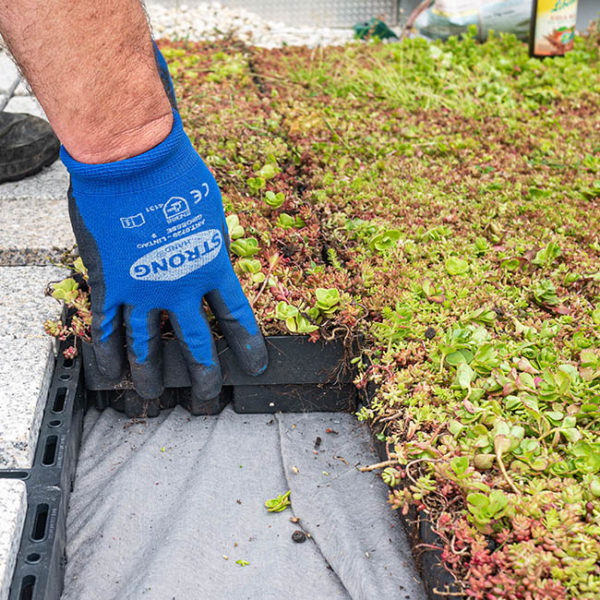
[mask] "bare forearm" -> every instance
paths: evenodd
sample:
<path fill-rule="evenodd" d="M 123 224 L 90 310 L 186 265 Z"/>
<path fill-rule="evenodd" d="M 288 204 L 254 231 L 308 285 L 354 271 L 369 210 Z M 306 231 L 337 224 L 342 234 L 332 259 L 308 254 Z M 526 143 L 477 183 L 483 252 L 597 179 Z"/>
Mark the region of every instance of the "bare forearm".
<path fill-rule="evenodd" d="M 56 133 L 71 155 L 82 162 L 97 163 L 118 160 L 144 152 L 162 141 L 169 133 L 172 121 L 170 105 L 156 70 L 150 35 L 143 10 L 138 0 L 19 0 L 0 0 L 0 31 L 46 113 Z"/>

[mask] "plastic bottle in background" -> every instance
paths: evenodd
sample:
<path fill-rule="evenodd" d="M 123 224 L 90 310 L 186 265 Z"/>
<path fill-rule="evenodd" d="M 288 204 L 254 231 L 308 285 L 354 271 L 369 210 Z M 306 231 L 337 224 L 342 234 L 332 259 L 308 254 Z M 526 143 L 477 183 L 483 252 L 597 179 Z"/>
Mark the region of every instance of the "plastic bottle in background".
<path fill-rule="evenodd" d="M 529 47 L 530 56 L 542 57 L 563 55 L 573 48 L 577 10 L 577 0 L 533 0 Z"/>

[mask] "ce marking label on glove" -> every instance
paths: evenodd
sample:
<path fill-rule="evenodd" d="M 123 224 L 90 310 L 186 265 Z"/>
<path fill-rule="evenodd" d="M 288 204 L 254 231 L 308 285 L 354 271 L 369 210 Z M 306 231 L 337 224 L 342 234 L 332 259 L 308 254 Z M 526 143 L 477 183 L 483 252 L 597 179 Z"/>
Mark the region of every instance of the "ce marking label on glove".
<path fill-rule="evenodd" d="M 215 229 L 211 229 L 194 234 L 156 249 L 139 258 L 130 268 L 130 275 L 133 279 L 147 281 L 171 281 L 179 279 L 200 268 L 216 258 L 223 244 L 221 232 Z"/>
<path fill-rule="evenodd" d="M 194 198 L 194 204 L 198 204 L 202 199 L 207 197 L 209 193 L 210 189 L 208 183 L 201 183 L 202 190 L 195 189 L 190 191 L 190 195 Z"/>

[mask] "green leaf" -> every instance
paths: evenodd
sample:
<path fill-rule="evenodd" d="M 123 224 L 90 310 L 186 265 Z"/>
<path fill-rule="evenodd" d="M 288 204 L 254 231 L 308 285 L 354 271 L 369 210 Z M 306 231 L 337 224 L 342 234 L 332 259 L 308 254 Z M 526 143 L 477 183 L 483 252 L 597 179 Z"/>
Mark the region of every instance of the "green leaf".
<path fill-rule="evenodd" d="M 243 272 L 248 273 L 256 274 L 260 273 L 262 266 L 260 261 L 256 259 L 249 259 L 245 258 L 240 260 L 236 263 Z"/>
<path fill-rule="evenodd" d="M 394 248 L 402 233 L 398 230 L 388 230 L 373 237 L 369 243 L 370 249 L 378 251 L 380 253 L 384 253 Z"/>
<path fill-rule="evenodd" d="M 388 467 L 383 470 L 382 475 L 381 474 L 383 480 L 387 485 L 391 487 L 395 487 L 401 480 L 401 476 L 399 471 L 392 467 Z"/>
<path fill-rule="evenodd" d="M 577 428 L 573 427 L 568 427 L 564 428 L 561 428 L 561 432 L 567 440 L 572 443 L 578 442 L 582 436 L 581 432 Z"/>
<path fill-rule="evenodd" d="M 476 377 L 476 373 L 466 362 L 462 362 L 457 369 L 457 381 L 460 386 L 464 391 L 470 389 L 472 383 Z"/>
<path fill-rule="evenodd" d="M 488 497 L 484 494 L 477 492 L 468 494 L 467 499 L 467 503 L 472 507 L 478 508 L 487 507 L 489 503 Z"/>
<path fill-rule="evenodd" d="M 317 300 L 316 305 L 318 308 L 324 312 L 329 312 L 333 310 L 340 301 L 340 295 L 338 290 L 334 288 L 317 288 L 315 292 L 316 300 Z"/>
<path fill-rule="evenodd" d="M 474 460 L 474 465 L 477 469 L 482 470 L 488 470 L 492 468 L 495 461 L 495 454 L 484 453 L 486 454 L 479 454 L 475 455 Z"/>
<path fill-rule="evenodd" d="M 226 222 L 230 237 L 233 240 L 240 238 L 244 236 L 245 232 L 244 228 L 239 224 L 239 218 L 237 214 L 233 214 L 226 217 Z"/>
<path fill-rule="evenodd" d="M 295 332 L 302 334 L 308 334 L 318 330 L 319 329 L 318 325 L 312 324 L 309 319 L 304 316 L 299 314 L 296 318 L 296 328 Z"/>
<path fill-rule="evenodd" d="M 466 427 L 459 422 L 460 421 L 455 420 L 451 420 L 448 424 L 448 429 L 453 436 L 458 436 L 465 428 Z"/>
<path fill-rule="evenodd" d="M 251 191 L 256 192 L 260 190 L 265 187 L 266 183 L 264 178 L 262 177 L 257 177 L 255 178 L 250 178 L 247 180 L 247 184 Z"/>
<path fill-rule="evenodd" d="M 230 247 L 231 251 L 238 256 L 245 258 L 253 256 L 260 251 L 259 247 L 258 242 L 255 238 L 247 238 L 243 239 L 239 239 L 232 242 Z"/>
<path fill-rule="evenodd" d="M 540 188 L 534 187 L 533 186 L 529 188 L 528 198 L 531 199 L 540 198 L 544 198 L 548 197 L 552 194 L 552 190 L 544 190 Z"/>
<path fill-rule="evenodd" d="M 502 455 L 510 451 L 512 444 L 510 438 L 502 434 L 494 436 L 494 449 L 496 453 Z"/>
<path fill-rule="evenodd" d="M 533 264 L 544 267 L 544 266 L 548 266 L 561 255 L 561 250 L 557 242 L 550 242 L 545 248 L 538 251 L 535 257 L 532 261 Z"/>
<path fill-rule="evenodd" d="M 267 191 L 265 194 L 265 200 L 266 204 L 272 208 L 276 209 L 280 207 L 284 203 L 285 199 L 285 195 L 281 192 L 275 193 L 271 191 Z"/>
<path fill-rule="evenodd" d="M 456 475 L 460 477 L 460 476 L 464 475 L 469 465 L 469 460 L 467 456 L 459 456 L 461 457 L 456 457 L 452 459 L 451 463 L 451 467 Z"/>
<path fill-rule="evenodd" d="M 538 304 L 552 306 L 558 305 L 560 301 L 557 296 L 556 289 L 553 283 L 548 280 L 542 280 L 533 283 L 532 290 L 534 299 Z"/>
<path fill-rule="evenodd" d="M 505 270 L 512 271 L 514 271 L 518 269 L 521 263 L 519 259 L 517 258 L 513 258 L 505 260 L 501 264 L 501 268 Z"/>
<path fill-rule="evenodd" d="M 543 457 L 535 457 L 535 458 L 531 460 L 530 465 L 533 470 L 538 471 L 543 471 L 547 469 L 548 467 L 548 459 L 547 459 Z"/>
<path fill-rule="evenodd" d="M 600 471 L 600 443 L 592 443 L 585 441 L 579 441 L 574 444 L 571 450 L 571 454 L 575 457 L 575 466 L 580 472 L 587 473 L 595 473 Z"/>
<path fill-rule="evenodd" d="M 80 256 L 74 261 L 73 265 L 73 269 L 78 273 L 82 275 L 87 279 L 87 269 L 84 265 L 82 260 Z"/>
<path fill-rule="evenodd" d="M 299 313 L 298 309 L 284 301 L 280 301 L 277 305 L 275 315 L 277 319 L 283 320 L 292 319 L 296 317 Z"/>
<path fill-rule="evenodd" d="M 497 318 L 495 311 L 484 307 L 467 314 L 463 319 L 466 321 L 473 321 L 485 325 L 490 325 L 494 324 Z"/>
<path fill-rule="evenodd" d="M 279 216 L 276 224 L 281 227 L 285 229 L 294 228 L 303 228 L 306 224 L 302 218 L 297 215 L 294 217 L 286 213 L 281 213 Z"/>
<path fill-rule="evenodd" d="M 494 490 L 490 493 L 489 500 L 488 510 L 491 515 L 497 515 L 507 507 L 508 503 L 508 498 L 505 493 L 500 490 Z"/>
<path fill-rule="evenodd" d="M 73 278 L 68 278 L 52 285 L 53 290 L 52 295 L 55 299 L 64 301 L 66 304 L 73 302 L 77 298 L 79 286 Z"/>
<path fill-rule="evenodd" d="M 561 421 L 564 417 L 564 413 L 563 413 L 559 411 L 548 411 L 543 414 L 554 424 L 556 424 Z"/>
<path fill-rule="evenodd" d="M 445 262 L 445 266 L 446 270 L 449 275 L 454 276 L 464 274 L 469 271 L 469 264 L 466 260 L 456 257 L 449 257 Z"/>
<path fill-rule="evenodd" d="M 453 366 L 457 366 L 463 363 L 470 363 L 473 359 L 473 354 L 467 349 L 462 349 L 451 353 L 446 357 L 446 361 L 449 365 Z"/>
<path fill-rule="evenodd" d="M 267 163 L 258 171 L 258 175 L 265 180 L 271 179 L 278 174 L 280 170 L 273 164 Z"/>
<path fill-rule="evenodd" d="M 283 494 L 280 494 L 275 498 L 265 501 L 265 506 L 269 512 L 281 512 L 287 508 L 291 505 L 290 498 L 291 491 L 289 490 Z"/>
<path fill-rule="evenodd" d="M 535 381 L 532 375 L 526 372 L 519 373 L 519 382 L 518 389 L 524 389 L 535 390 Z"/>

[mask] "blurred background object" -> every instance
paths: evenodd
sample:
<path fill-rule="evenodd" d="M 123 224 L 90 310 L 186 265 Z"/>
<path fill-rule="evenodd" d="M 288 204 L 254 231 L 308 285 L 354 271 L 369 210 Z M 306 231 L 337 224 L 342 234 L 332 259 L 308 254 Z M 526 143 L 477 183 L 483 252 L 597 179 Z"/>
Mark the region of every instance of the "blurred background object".
<path fill-rule="evenodd" d="M 374 18 L 382 19 L 390 27 L 402 26 L 414 9 L 420 4 L 422 0 L 327 0 L 305 0 L 301 2 L 294 0 L 219 0 L 221 5 L 229 7 L 242 8 L 271 21 L 276 21 L 291 25 L 308 25 L 317 27 L 352 27 L 359 23 L 366 22 Z M 585 30 L 590 22 L 598 17 L 600 2 L 596 0 L 579 0 L 577 26 L 578 30 Z M 516 4 L 529 23 L 532 4 L 531 0 L 495 0 L 495 4 L 504 6 L 507 11 L 514 11 Z M 167 7 L 178 8 L 186 6 L 191 8 L 206 3 L 206 0 L 189 0 L 185 2 L 178 0 L 160 0 L 160 4 Z M 478 0 L 435 0 L 437 5 L 455 6 L 479 4 Z M 487 4 L 489 0 L 484 0 L 482 4 Z"/>
<path fill-rule="evenodd" d="M 530 55 L 535 57 L 560 56 L 573 49 L 576 26 L 576 18 L 578 6 L 578 0 L 534 0 L 530 24 L 529 49 Z"/>

